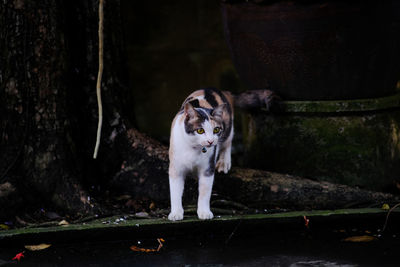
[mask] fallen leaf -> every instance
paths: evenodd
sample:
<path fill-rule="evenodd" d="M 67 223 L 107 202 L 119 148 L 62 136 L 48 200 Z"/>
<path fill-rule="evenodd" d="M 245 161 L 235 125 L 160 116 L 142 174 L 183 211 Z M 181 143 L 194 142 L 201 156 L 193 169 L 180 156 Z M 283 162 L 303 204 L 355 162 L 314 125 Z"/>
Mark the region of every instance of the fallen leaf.
<path fill-rule="evenodd" d="M 0 229 L 7 230 L 9 229 L 9 226 L 4 224 L 0 224 Z"/>
<path fill-rule="evenodd" d="M 163 247 L 163 243 L 166 241 L 162 238 L 158 238 L 157 240 L 159 243 L 159 247 L 158 245 L 157 251 L 161 251 L 159 250 Z"/>
<path fill-rule="evenodd" d="M 307 227 L 309 227 L 309 223 L 310 221 L 304 214 L 303 219 L 304 217 L 305 227 L 309 228 Z"/>
<path fill-rule="evenodd" d="M 376 237 L 367 235 L 362 235 L 364 236 L 353 236 L 343 239 L 343 241 L 348 242 L 369 242 L 373 241 L 377 239 Z"/>
<path fill-rule="evenodd" d="M 133 251 L 142 252 L 150 253 L 148 252 L 156 252 L 160 251 L 160 250 L 163 246 L 163 244 L 162 243 L 166 241 L 162 238 L 158 238 L 157 240 L 159 244 L 158 248 L 157 249 L 153 249 L 141 248 L 136 246 L 132 246 L 129 248 Z"/>
<path fill-rule="evenodd" d="M 141 248 L 136 246 L 132 246 L 129 248 L 133 251 L 144 252 L 148 253 L 151 252 L 155 252 L 159 250 L 155 249 L 151 249 Z"/>
<path fill-rule="evenodd" d="M 65 220 L 63 220 L 59 222 L 58 225 L 65 226 L 70 224 Z"/>
<path fill-rule="evenodd" d="M 385 204 L 382 205 L 381 209 L 384 210 L 389 210 L 390 208 L 390 206 L 389 205 L 385 203 Z"/>
<path fill-rule="evenodd" d="M 37 251 L 46 249 L 50 247 L 51 245 L 52 244 L 48 244 L 42 243 L 43 244 L 35 245 L 25 245 L 24 247 L 29 250 L 32 251 Z"/>
<path fill-rule="evenodd" d="M 21 252 L 17 254 L 16 255 L 13 259 L 12 257 L 12 260 L 18 260 L 19 263 L 20 259 L 24 257 L 24 252 L 25 251 Z"/>

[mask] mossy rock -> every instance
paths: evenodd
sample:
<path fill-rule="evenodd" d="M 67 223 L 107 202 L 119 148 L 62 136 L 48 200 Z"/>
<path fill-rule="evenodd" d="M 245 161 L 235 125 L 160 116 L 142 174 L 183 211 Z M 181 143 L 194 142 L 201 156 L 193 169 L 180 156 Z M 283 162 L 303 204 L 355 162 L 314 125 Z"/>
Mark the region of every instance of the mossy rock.
<path fill-rule="evenodd" d="M 244 135 L 246 146 L 246 164 L 251 167 L 265 169 L 270 171 L 283 172 L 326 181 L 361 187 L 373 190 L 387 190 L 394 189 L 394 184 L 400 181 L 400 120 L 399 95 L 389 97 L 363 100 L 333 101 L 290 101 L 281 103 L 282 111 L 275 114 L 263 112 L 246 115 L 244 120 L 248 127 L 244 127 Z"/>

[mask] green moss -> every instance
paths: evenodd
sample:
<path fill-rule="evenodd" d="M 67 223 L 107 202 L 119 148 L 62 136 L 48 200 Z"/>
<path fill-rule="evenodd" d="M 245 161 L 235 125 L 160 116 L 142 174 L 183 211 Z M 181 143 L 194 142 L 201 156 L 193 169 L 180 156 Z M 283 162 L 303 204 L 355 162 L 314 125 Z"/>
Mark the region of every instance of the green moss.
<path fill-rule="evenodd" d="M 119 228 L 126 228 L 139 229 L 144 227 L 153 229 L 157 233 L 161 228 L 166 229 L 174 229 L 176 225 L 210 225 L 222 222 L 227 222 L 242 221 L 246 222 L 269 221 L 279 224 L 282 220 L 302 218 L 306 216 L 311 220 L 315 217 L 344 216 L 351 215 L 386 214 L 385 210 L 374 208 L 369 208 L 367 209 L 352 209 L 330 210 L 302 211 L 285 212 L 270 214 L 259 214 L 232 216 L 219 216 L 209 221 L 203 221 L 196 218 L 198 217 L 185 217 L 185 219 L 177 222 L 173 222 L 166 219 L 142 219 L 128 220 L 117 223 L 102 223 L 105 222 L 114 222 L 118 217 L 105 218 L 88 223 L 63 226 L 44 227 L 32 228 L 25 228 L 10 230 L 6 230 L 0 231 L 0 240 L 8 240 L 15 238 L 31 235 L 39 235 L 45 233 L 51 233 L 70 232 L 76 234 L 90 230 L 107 229 L 111 231 L 116 230 Z"/>
<path fill-rule="evenodd" d="M 363 100 L 356 106 L 356 100 L 344 102 L 350 109 L 344 109 L 341 101 L 312 101 L 297 102 L 299 109 L 289 113 L 283 112 L 274 114 L 264 113 L 254 113 L 247 118 L 244 136 L 246 145 L 246 156 L 245 165 L 268 170 L 299 175 L 316 179 L 379 190 L 385 190 L 400 178 L 400 167 L 398 163 L 400 159 L 400 110 L 392 108 L 397 102 L 399 95 L 375 100 Z M 338 106 L 338 112 L 333 112 L 329 107 Z M 382 108 L 382 110 L 368 111 L 373 108 Z M 323 110 L 328 111 L 316 113 L 315 110 Z M 362 108 L 356 111 L 357 106 Z M 388 106 L 382 105 L 387 102 Z"/>
<path fill-rule="evenodd" d="M 366 99 L 347 100 L 323 101 L 283 101 L 281 104 L 281 108 L 286 112 L 305 113 L 324 113 L 331 112 L 335 113 L 344 112 L 360 112 L 380 110 L 386 109 L 395 108 L 400 106 L 400 95 L 398 92 L 397 94 L 390 96 L 378 98 Z"/>

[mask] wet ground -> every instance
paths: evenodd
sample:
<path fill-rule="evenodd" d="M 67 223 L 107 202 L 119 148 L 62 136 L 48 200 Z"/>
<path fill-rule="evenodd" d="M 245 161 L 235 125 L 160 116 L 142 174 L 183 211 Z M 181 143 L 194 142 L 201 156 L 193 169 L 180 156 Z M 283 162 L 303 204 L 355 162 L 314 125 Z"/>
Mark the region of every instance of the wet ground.
<path fill-rule="evenodd" d="M 167 239 L 163 248 L 158 252 L 136 252 L 129 249 L 133 245 L 143 248 L 158 248 L 157 238 L 142 240 L 130 240 L 107 242 L 86 242 L 70 244 L 55 244 L 46 250 L 38 251 L 28 251 L 22 247 L 16 247 L 4 248 L 0 253 L 0 262 L 6 266 L 16 264 L 8 261 L 18 253 L 25 250 L 25 256 L 18 265 L 25 266 L 399 266 L 400 239 L 393 236 L 378 239 L 373 241 L 356 243 L 342 241 L 348 233 L 320 233 L 320 237 L 304 233 L 296 233 L 269 236 L 265 235 L 247 237 L 243 236 L 224 239 L 206 236 L 187 239 Z M 354 232 L 355 235 L 365 235 L 361 232 Z"/>
<path fill-rule="evenodd" d="M 47 236 L 45 240 L 51 242 L 52 246 L 44 250 L 38 251 L 29 251 L 19 242 L 6 244 L 2 243 L 0 247 L 0 266 L 13 266 L 17 264 L 21 266 L 330 266 L 399 266 L 400 254 L 400 225 L 398 220 L 394 217 L 390 220 L 387 228 L 382 232 L 382 217 L 373 217 L 351 218 L 351 220 L 335 219 L 331 217 L 318 221 L 318 217 L 311 217 L 311 223 L 307 226 L 299 219 L 285 223 L 279 222 L 271 224 L 264 221 L 254 224 L 254 220 L 246 221 L 239 220 L 228 222 L 212 223 L 195 221 L 184 228 L 184 224 L 173 224 L 168 226 L 168 231 L 157 231 L 162 225 L 146 230 L 144 236 L 126 234 L 122 235 L 116 230 L 104 236 L 107 232 L 98 232 L 92 233 L 91 238 L 82 235 L 80 242 L 76 232 L 68 233 L 75 238 L 65 236 L 51 240 Z M 140 252 L 130 250 L 131 246 L 153 249 L 158 247 L 157 237 L 165 238 L 164 246 L 157 252 Z M 10 260 L 20 251 L 25 251 L 25 256 L 19 263 Z M 361 236 L 361 242 L 350 242 L 345 239 Z M 35 242 L 40 243 L 40 236 Z M 129 233 L 135 228 L 129 228 Z M 118 236 L 118 241 L 112 238 Z"/>

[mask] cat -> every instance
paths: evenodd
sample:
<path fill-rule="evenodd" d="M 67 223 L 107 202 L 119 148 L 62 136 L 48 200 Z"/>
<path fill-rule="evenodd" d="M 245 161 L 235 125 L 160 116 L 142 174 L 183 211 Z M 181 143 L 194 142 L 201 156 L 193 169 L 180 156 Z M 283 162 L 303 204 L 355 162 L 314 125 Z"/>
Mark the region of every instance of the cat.
<path fill-rule="evenodd" d="M 185 177 L 188 173 L 192 173 L 198 176 L 198 187 L 199 193 L 198 197 L 197 214 L 199 219 L 205 220 L 213 218 L 213 214 L 210 209 L 210 201 L 215 171 L 227 173 L 231 167 L 231 148 L 234 131 L 233 126 L 233 96 L 228 92 L 211 88 L 197 90 L 187 97 L 172 122 L 171 131 L 169 154 L 170 163 L 169 168 L 169 176 L 171 211 L 167 219 L 174 221 L 182 220 L 184 212 L 182 205 L 182 197 L 184 189 L 184 183 Z"/>

